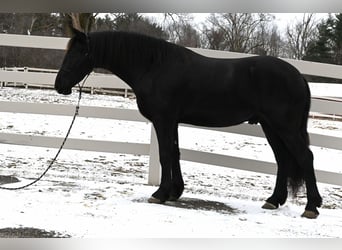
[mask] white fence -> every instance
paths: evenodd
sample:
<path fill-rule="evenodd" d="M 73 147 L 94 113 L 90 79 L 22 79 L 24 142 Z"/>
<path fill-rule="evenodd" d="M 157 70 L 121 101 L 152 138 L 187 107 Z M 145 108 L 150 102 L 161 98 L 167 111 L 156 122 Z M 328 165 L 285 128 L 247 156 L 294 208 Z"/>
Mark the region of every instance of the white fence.
<path fill-rule="evenodd" d="M 26 88 L 32 87 L 41 88 L 54 88 L 53 81 L 58 71 L 59 70 L 25 67 L 4 67 L 0 69 L 0 75 L 4 76 L 0 80 L 0 87 L 13 86 L 15 87 L 22 86 Z M 99 93 L 120 94 L 127 98 L 131 92 L 129 86 L 123 82 L 114 75 L 95 73 L 93 72 L 90 77 L 90 83 L 87 79 L 87 84 L 83 90 L 88 91 L 92 94 Z M 17 74 L 22 72 L 26 74 Z"/>
<path fill-rule="evenodd" d="M 150 155 L 149 184 L 159 184 L 160 172 L 157 140 L 153 128 L 151 128 L 151 139 L 150 144 L 114 142 L 77 139 L 69 139 L 64 147 L 68 149 L 146 155 Z M 196 162 L 221 166 L 269 174 L 276 174 L 276 165 L 273 163 L 199 151 L 185 149 L 181 149 L 181 159 Z M 6 112 L 72 116 L 75 108 L 69 105 L 22 103 L 15 102 L 0 102 L 0 112 Z M 51 49 L 65 49 L 68 38 L 57 38 L 0 34 L 0 46 L 35 47 Z M 81 106 L 79 114 L 82 117 L 126 120 L 129 121 L 147 121 L 137 110 Z M 33 72 L 0 70 L 0 82 L 19 82 L 29 84 L 53 85 L 57 73 L 49 72 Z M 63 138 L 40 136 L 32 136 L 4 133 L 0 133 L 0 143 L 46 147 L 54 148 L 59 146 Z M 340 66 L 284 59 L 295 66 L 305 74 L 324 76 L 342 79 L 342 67 Z M 128 89 L 127 85 L 118 78 L 111 75 L 92 75 L 87 80 L 86 86 L 107 88 Z M 342 103 L 323 98 L 313 98 L 311 111 L 319 113 L 342 115 Z M 328 148 L 342 150 L 342 138 L 338 137 L 310 133 L 311 145 Z M 222 128 L 205 128 L 207 129 L 260 137 L 264 137 L 260 126 L 242 124 L 237 126 Z M 333 184 L 342 186 L 342 174 L 320 170 L 316 170 L 318 182 Z M 192 49 L 196 52 L 207 56 L 225 58 L 252 56 L 244 54 L 198 49 Z"/>

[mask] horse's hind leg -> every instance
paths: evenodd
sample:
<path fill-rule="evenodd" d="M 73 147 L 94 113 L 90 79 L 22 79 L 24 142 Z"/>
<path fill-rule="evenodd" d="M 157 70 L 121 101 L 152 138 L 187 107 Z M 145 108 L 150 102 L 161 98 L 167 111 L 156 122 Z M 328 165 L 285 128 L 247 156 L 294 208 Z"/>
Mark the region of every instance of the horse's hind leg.
<path fill-rule="evenodd" d="M 316 179 L 313 166 L 313 155 L 309 147 L 308 142 L 307 134 L 299 131 L 295 132 L 288 130 L 284 129 L 281 134 L 282 139 L 287 148 L 291 153 L 296 160 L 297 163 L 301 171 L 299 171 L 304 179 L 306 187 L 307 197 L 307 204 L 304 212 L 302 216 L 309 218 L 316 218 L 319 214 L 317 207 L 321 207 L 322 199 L 317 188 Z"/>
<path fill-rule="evenodd" d="M 313 218 L 317 217 L 319 213 L 316 207 L 321 207 L 322 199 L 317 188 L 316 179 L 313 166 L 313 155 L 311 151 L 301 135 L 289 135 L 284 137 L 285 142 L 291 150 L 293 154 L 297 160 L 298 164 L 302 167 L 303 174 L 305 182 L 307 194 L 307 200 L 308 200 L 303 217 Z"/>
<path fill-rule="evenodd" d="M 274 153 L 275 157 L 278 166 L 275 189 L 272 196 L 267 199 L 263 207 L 265 209 L 275 209 L 279 207 L 279 205 L 283 205 L 286 201 L 288 195 L 287 184 L 288 168 L 295 164 L 293 156 L 289 152 L 284 144 L 280 138 L 273 130 L 269 125 L 264 122 L 260 122 L 266 137 Z"/>

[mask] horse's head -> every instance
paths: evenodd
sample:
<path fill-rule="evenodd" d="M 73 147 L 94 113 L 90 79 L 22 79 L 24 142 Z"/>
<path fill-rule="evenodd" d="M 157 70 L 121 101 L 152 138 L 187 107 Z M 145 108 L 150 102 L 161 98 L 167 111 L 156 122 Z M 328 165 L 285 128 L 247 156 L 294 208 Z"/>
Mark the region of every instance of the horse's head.
<path fill-rule="evenodd" d="M 80 82 L 83 78 L 93 70 L 93 65 L 90 48 L 89 38 L 86 34 L 74 29 L 74 36 L 70 40 L 68 46 L 67 52 L 64 58 L 63 63 L 57 75 L 55 82 L 55 88 L 58 93 L 62 94 L 67 95 L 71 94 L 71 90 L 73 86 Z"/>

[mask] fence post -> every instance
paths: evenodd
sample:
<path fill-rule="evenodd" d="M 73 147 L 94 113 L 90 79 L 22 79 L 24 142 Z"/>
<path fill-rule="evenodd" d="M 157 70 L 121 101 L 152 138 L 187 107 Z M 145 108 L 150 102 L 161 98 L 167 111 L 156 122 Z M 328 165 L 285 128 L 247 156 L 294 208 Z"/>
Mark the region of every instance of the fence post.
<path fill-rule="evenodd" d="M 159 185 L 160 183 L 161 169 L 159 159 L 159 151 L 158 142 L 155 130 L 153 124 L 151 124 L 151 138 L 150 143 L 149 162 L 148 181 L 149 186 L 150 185 Z"/>
<path fill-rule="evenodd" d="M 2 88 L 7 86 L 7 82 L 3 81 L 1 86 Z M 6 67 L 3 67 L 2 71 L 3 69 L 3 71 L 7 71 Z"/>
<path fill-rule="evenodd" d="M 17 72 L 18 71 L 16 67 L 13 67 L 13 71 Z M 12 83 L 14 84 L 14 87 L 17 87 L 17 82 Z"/>
<path fill-rule="evenodd" d="M 23 70 L 23 72 L 29 72 L 28 68 L 26 67 L 24 67 Z M 28 84 L 26 83 L 24 83 L 25 89 L 28 89 Z"/>
<path fill-rule="evenodd" d="M 0 88 L 2 89 L 4 86 L 4 82 L 2 81 L 0 81 Z M 1 68 L 0 67 L 0 71 L 4 71 L 5 69 L 5 67 Z"/>

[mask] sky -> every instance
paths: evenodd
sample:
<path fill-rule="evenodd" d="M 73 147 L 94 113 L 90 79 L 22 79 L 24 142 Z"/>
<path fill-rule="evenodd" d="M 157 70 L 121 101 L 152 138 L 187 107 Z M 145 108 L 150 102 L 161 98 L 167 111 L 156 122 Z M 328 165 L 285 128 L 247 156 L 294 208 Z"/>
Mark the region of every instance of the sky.
<path fill-rule="evenodd" d="M 295 21 L 300 21 L 305 13 L 269 13 L 271 14 L 275 17 L 275 21 L 281 34 L 283 35 L 285 33 L 287 25 Z M 201 23 L 205 22 L 206 18 L 211 14 L 209 13 L 191 13 L 194 19 L 194 26 L 199 29 L 201 28 Z M 154 21 L 162 23 L 163 22 L 165 18 L 164 13 L 143 13 L 143 15 L 153 19 Z M 315 13 L 316 15 L 316 20 L 318 21 L 324 18 L 328 17 L 328 13 Z M 100 15 L 104 15 L 107 13 L 102 13 Z"/>
<path fill-rule="evenodd" d="M 275 22 L 277 23 L 279 30 L 281 33 L 285 32 L 287 25 L 288 24 L 294 21 L 298 20 L 298 22 L 302 18 L 304 13 L 269 13 L 275 16 Z M 200 23 L 204 22 L 210 13 L 192 13 L 194 20 L 195 25 L 200 25 Z M 154 18 L 157 22 L 159 19 L 161 23 L 164 18 L 164 14 L 162 13 L 147 13 L 144 15 Z M 316 13 L 316 19 L 319 20 L 328 16 L 328 14 L 326 13 Z"/>
<path fill-rule="evenodd" d="M 301 17 L 302 19 L 304 13 L 270 13 L 275 16 L 275 20 L 278 26 L 280 31 L 284 31 L 286 28 L 287 24 L 291 23 L 292 21 L 301 20 Z M 317 21 L 322 19 L 328 17 L 328 14 L 326 13 L 316 13 L 316 19 Z"/>

